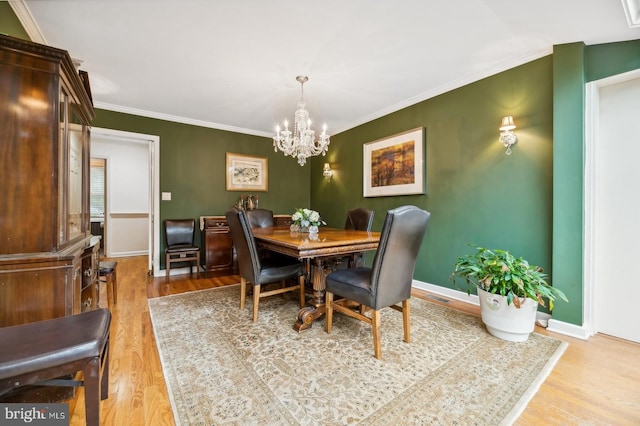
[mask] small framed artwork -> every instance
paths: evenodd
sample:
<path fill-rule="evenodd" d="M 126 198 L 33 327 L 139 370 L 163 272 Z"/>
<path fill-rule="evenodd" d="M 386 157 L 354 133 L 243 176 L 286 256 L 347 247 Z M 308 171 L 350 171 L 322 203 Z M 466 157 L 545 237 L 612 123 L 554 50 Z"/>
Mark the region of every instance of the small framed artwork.
<path fill-rule="evenodd" d="M 393 196 L 400 195 L 425 194 L 424 128 L 417 128 L 402 133 L 367 143 L 363 145 L 363 197 Z"/>
<path fill-rule="evenodd" d="M 259 157 L 226 152 L 226 191 L 268 191 L 268 161 L 267 157 Z"/>

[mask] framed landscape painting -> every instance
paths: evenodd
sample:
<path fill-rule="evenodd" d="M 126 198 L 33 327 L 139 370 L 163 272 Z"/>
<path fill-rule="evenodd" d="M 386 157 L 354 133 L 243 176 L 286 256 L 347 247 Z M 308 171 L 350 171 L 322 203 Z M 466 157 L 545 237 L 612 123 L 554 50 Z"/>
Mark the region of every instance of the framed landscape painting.
<path fill-rule="evenodd" d="M 259 157 L 226 152 L 226 191 L 268 191 L 268 161 L 267 157 Z"/>
<path fill-rule="evenodd" d="M 363 149 L 363 197 L 393 196 L 398 195 L 425 194 L 424 128 L 417 128 L 399 134 L 364 144 Z"/>

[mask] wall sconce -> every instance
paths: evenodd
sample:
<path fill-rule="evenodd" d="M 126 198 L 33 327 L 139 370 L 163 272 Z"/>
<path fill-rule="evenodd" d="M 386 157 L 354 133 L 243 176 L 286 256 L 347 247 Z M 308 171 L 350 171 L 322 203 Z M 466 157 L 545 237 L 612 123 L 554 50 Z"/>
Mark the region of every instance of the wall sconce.
<path fill-rule="evenodd" d="M 333 175 L 333 171 L 331 170 L 330 165 L 329 163 L 324 163 L 323 170 L 323 175 L 326 180 L 331 181 Z"/>
<path fill-rule="evenodd" d="M 501 125 L 499 129 L 501 131 L 499 141 L 503 144 L 506 149 L 506 154 L 509 155 L 512 153 L 511 146 L 517 143 L 518 138 L 511 130 L 516 128 L 512 116 L 506 116 L 502 118 Z"/>

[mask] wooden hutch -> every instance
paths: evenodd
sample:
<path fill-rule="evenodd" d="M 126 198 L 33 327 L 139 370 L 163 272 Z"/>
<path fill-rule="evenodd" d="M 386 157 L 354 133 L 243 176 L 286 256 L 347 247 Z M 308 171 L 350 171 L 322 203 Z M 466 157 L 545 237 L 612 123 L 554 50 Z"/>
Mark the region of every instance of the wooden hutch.
<path fill-rule="evenodd" d="M 90 159 L 89 126 L 94 114 L 87 80 L 80 77 L 66 51 L 6 36 L 0 35 L 0 186 L 2 190 L 0 201 L 0 327 L 20 324 L 74 314 L 97 307 L 98 238 L 91 236 L 89 212 L 89 163 Z"/>

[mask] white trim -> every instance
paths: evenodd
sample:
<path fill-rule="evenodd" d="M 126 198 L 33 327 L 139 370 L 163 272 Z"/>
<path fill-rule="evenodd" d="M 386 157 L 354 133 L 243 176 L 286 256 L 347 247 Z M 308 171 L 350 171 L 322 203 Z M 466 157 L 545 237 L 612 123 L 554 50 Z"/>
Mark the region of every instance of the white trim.
<path fill-rule="evenodd" d="M 416 280 L 413 280 L 412 287 L 418 289 L 430 292 L 436 295 L 474 305 L 479 307 L 479 300 L 477 295 L 469 295 L 465 292 L 444 287 Z M 553 332 L 585 340 L 591 336 L 585 332 L 584 326 L 579 326 L 552 319 L 551 315 L 543 312 L 537 312 L 536 317 L 536 321 L 543 321 L 548 323 L 547 331 Z"/>
<path fill-rule="evenodd" d="M 592 335 L 588 329 L 584 325 L 582 326 L 572 324 L 552 319 L 548 319 L 548 326 L 546 330 L 550 332 L 553 332 L 580 339 L 587 340 Z"/>
<path fill-rule="evenodd" d="M 7 0 L 21 24 L 29 36 L 31 41 L 42 44 L 47 44 L 46 40 L 28 7 L 24 0 Z"/>
<path fill-rule="evenodd" d="M 553 53 L 553 47 L 541 49 L 535 52 L 524 54 L 518 57 L 512 58 L 476 73 L 470 75 L 457 81 L 450 82 L 425 92 L 419 94 L 388 107 L 368 115 L 357 120 L 340 128 L 335 129 L 334 134 L 338 134 L 374 120 L 388 115 L 403 109 L 448 92 L 465 86 L 483 79 L 538 59 Z"/>
<path fill-rule="evenodd" d="M 628 23 L 631 28 L 640 27 L 640 0 L 621 0 L 622 4 Z"/>
<path fill-rule="evenodd" d="M 217 123 L 168 114 L 123 106 L 96 101 L 94 103 L 94 107 L 106 110 L 162 120 L 186 124 L 197 126 L 222 130 L 239 133 L 252 135 L 271 138 L 274 134 L 265 132 L 231 126 Z"/>
<path fill-rule="evenodd" d="M 150 198 L 152 203 L 152 213 L 149 217 L 152 223 L 153 233 L 153 241 L 152 250 L 149 250 L 149 270 L 153 269 L 153 276 L 157 276 L 161 274 L 160 265 L 159 243 L 160 241 L 160 228 L 158 219 L 160 216 L 160 189 L 159 180 L 160 170 L 159 166 L 160 162 L 160 140 L 159 136 L 117 130 L 104 128 L 92 127 L 90 134 L 108 138 L 130 139 L 134 142 L 149 144 L 150 156 L 152 163 L 150 166 L 150 172 L 152 175 L 150 180 L 153 190 Z M 130 254 L 118 254 L 118 256 L 127 256 Z M 105 211 L 105 220 L 109 215 Z"/>
<path fill-rule="evenodd" d="M 586 85 L 585 112 L 585 157 L 583 194 L 584 200 L 583 213 L 584 219 L 583 280 L 583 326 L 561 325 L 558 321 L 550 320 L 549 327 L 563 334 L 591 337 L 598 332 L 598 307 L 596 303 L 598 290 L 596 286 L 600 272 L 597 265 L 599 243 L 595 229 L 598 219 L 598 201 L 599 197 L 597 183 L 596 167 L 598 159 L 595 148 L 599 142 L 599 110 L 600 88 L 620 83 L 640 77 L 640 69 L 590 82 Z"/>
<path fill-rule="evenodd" d="M 495 65 L 478 73 L 475 73 L 457 81 L 451 82 L 419 94 L 361 118 L 340 128 L 335 129 L 334 134 L 340 133 L 406 108 L 448 92 L 475 82 L 504 71 L 538 59 L 553 53 L 552 47 L 542 49 L 536 52 L 516 57 Z M 251 129 L 236 127 L 213 122 L 195 119 L 147 110 L 102 102 L 94 100 L 94 107 L 106 110 L 174 122 L 256 136 L 269 138 L 273 138 L 273 133 Z M 14 1 L 22 3 L 22 0 L 9 0 Z M 37 26 L 31 17 L 33 24 Z"/>
<path fill-rule="evenodd" d="M 595 201 L 598 197 L 597 192 L 596 166 L 597 158 L 595 151 L 599 125 L 598 115 L 599 107 L 599 94 L 597 84 L 589 82 L 586 86 L 585 125 L 585 160 L 583 193 L 584 205 L 583 209 L 584 223 L 583 278 L 583 304 L 582 323 L 588 335 L 592 336 L 598 331 L 595 322 L 596 315 L 595 296 L 595 285 L 598 273 L 596 266 L 598 247 L 595 243 L 595 224 L 597 217 L 595 209 L 596 205 Z"/>
<path fill-rule="evenodd" d="M 448 83 L 425 92 L 420 93 L 393 105 L 361 118 L 340 128 L 335 129 L 334 135 L 354 128 L 363 124 L 398 111 L 404 108 L 412 106 L 450 91 L 481 80 L 485 78 L 543 57 L 552 54 L 552 46 L 535 52 L 512 58 L 476 73 L 470 75 L 460 80 Z M 206 121 L 152 111 L 95 101 L 94 104 L 96 108 L 112 111 L 192 125 L 269 138 L 273 138 L 273 133 L 237 127 Z"/>
<path fill-rule="evenodd" d="M 115 252 L 111 253 L 110 257 L 131 257 L 147 255 L 149 251 L 145 250 L 143 251 L 137 251 L 119 252 Z"/>
<path fill-rule="evenodd" d="M 444 287 L 416 280 L 413 280 L 412 287 L 445 297 L 474 305 L 479 307 L 479 300 L 477 295 L 469 295 L 465 292 Z"/>

